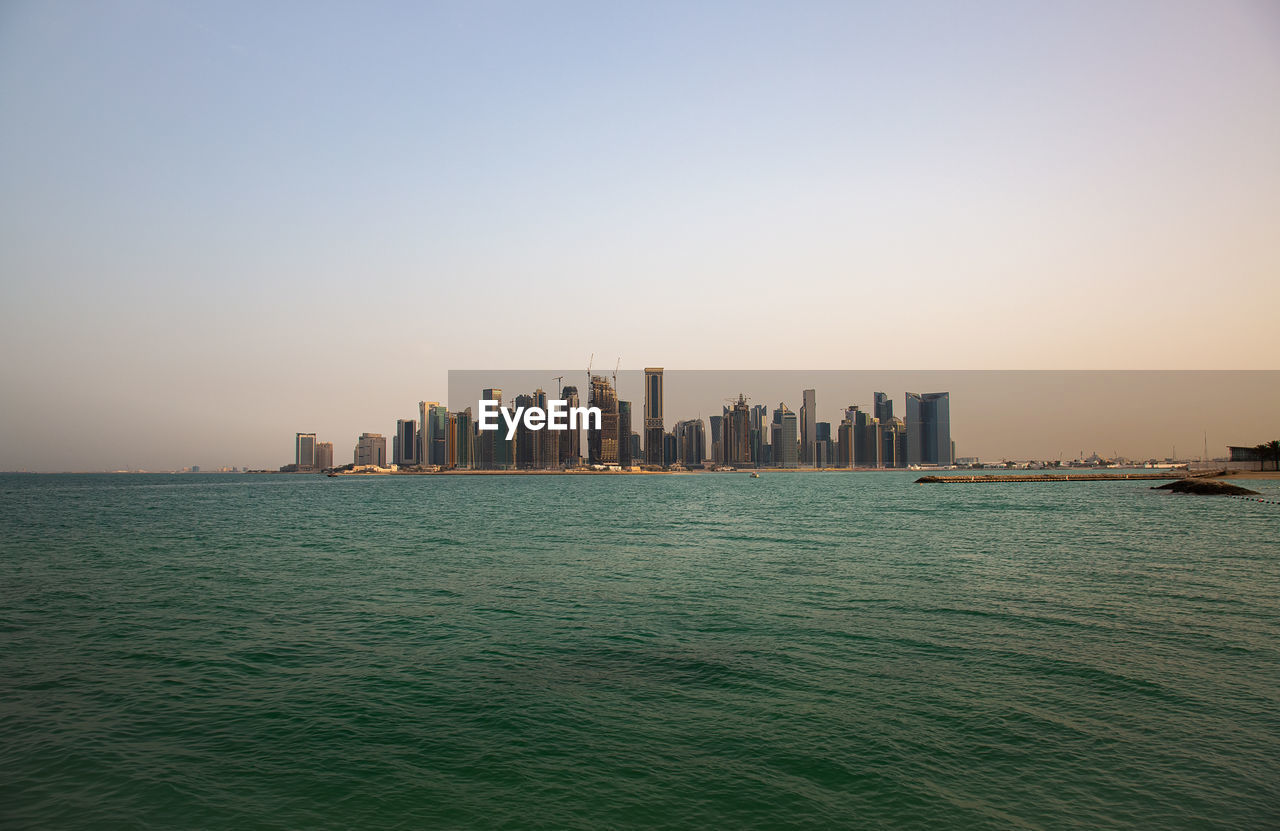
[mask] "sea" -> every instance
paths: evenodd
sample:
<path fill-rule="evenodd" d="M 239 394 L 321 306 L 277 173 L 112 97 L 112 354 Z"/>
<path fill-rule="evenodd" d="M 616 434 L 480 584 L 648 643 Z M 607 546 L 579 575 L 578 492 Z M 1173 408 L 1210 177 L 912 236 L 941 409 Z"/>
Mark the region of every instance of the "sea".
<path fill-rule="evenodd" d="M 920 485 L 916 473 L 766 473 L 756 480 L 741 474 L 577 476 L 0 475 L 0 828 L 813 829 L 1280 829 L 1280 481 L 1242 481 L 1262 498 L 1197 497 L 1152 490 L 1150 481 Z"/>

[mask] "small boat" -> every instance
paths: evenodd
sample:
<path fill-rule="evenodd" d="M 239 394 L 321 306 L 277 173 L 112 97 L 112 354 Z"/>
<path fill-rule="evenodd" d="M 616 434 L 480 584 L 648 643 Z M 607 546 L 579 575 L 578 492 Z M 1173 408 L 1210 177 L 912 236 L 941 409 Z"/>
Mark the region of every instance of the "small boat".
<path fill-rule="evenodd" d="M 757 472 L 753 472 L 750 474 L 750 478 L 756 479 L 760 478 L 760 474 Z"/>

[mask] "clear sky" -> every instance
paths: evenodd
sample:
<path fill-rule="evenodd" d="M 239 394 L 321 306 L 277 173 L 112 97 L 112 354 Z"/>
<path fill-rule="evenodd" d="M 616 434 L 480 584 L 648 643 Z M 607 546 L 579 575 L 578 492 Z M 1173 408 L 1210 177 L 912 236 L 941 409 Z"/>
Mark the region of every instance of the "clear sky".
<path fill-rule="evenodd" d="M 281 464 L 291 460 L 293 432 L 317 430 L 344 460 L 359 431 L 389 432 L 423 400 L 445 399 L 449 368 L 599 364 L 680 368 L 980 369 L 1277 368 L 1280 341 L 1280 3 L 1215 1 L 775 3 L 188 3 L 141 0 L 4 2 L 0 17 L 0 470 Z M 1186 329 L 1215 338 L 1180 340 Z"/>

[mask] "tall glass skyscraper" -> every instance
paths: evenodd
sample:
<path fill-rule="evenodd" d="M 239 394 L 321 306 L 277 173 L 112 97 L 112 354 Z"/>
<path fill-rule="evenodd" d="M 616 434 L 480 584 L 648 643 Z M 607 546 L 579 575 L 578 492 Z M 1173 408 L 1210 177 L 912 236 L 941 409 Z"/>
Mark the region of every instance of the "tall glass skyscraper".
<path fill-rule="evenodd" d="M 663 409 L 663 367 L 646 367 L 645 371 L 645 395 L 643 423 L 644 435 L 644 463 L 650 465 L 664 465 L 663 443 L 665 431 Z"/>
<path fill-rule="evenodd" d="M 949 410 L 949 393 L 944 392 L 920 394 L 907 392 L 906 397 L 907 465 L 926 464 L 947 466 L 952 464 Z"/>
<path fill-rule="evenodd" d="M 815 430 L 816 416 L 816 390 L 808 389 L 802 392 L 802 405 L 800 411 L 800 464 L 814 465 L 816 436 Z"/>

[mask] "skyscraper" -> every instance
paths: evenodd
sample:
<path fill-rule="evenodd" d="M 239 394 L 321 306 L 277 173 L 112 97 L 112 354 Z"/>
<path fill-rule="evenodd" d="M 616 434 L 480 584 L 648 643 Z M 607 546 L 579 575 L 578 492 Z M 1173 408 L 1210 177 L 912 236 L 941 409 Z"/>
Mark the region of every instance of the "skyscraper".
<path fill-rule="evenodd" d="M 417 455 L 418 446 L 417 437 L 417 422 L 412 419 L 398 419 L 397 423 L 396 432 L 393 437 L 393 463 L 397 465 L 411 466 L 419 463 Z"/>
<path fill-rule="evenodd" d="M 953 463 L 949 413 L 949 392 L 926 393 L 921 397 L 922 413 L 925 423 L 922 457 L 925 461 L 942 466 L 948 466 Z"/>
<path fill-rule="evenodd" d="M 512 443 L 505 438 L 506 432 L 501 414 L 498 414 L 499 429 L 479 431 L 476 440 L 476 452 L 473 464 L 476 469 L 489 470 L 499 470 L 508 469 L 513 465 L 512 450 Z M 501 410 L 503 391 L 499 388 L 487 388 L 482 390 L 481 399 L 496 401 Z"/>
<path fill-rule="evenodd" d="M 769 440 L 767 425 L 768 411 L 766 405 L 753 405 L 750 409 L 750 442 L 752 463 L 756 467 L 762 467 L 764 463 Z"/>
<path fill-rule="evenodd" d="M 802 405 L 800 411 L 800 464 L 813 465 L 815 460 L 814 454 L 816 413 L 816 390 L 808 389 L 802 392 Z"/>
<path fill-rule="evenodd" d="M 315 455 L 314 468 L 318 470 L 326 470 L 333 467 L 333 446 L 332 442 L 317 442 L 315 445 Z"/>
<path fill-rule="evenodd" d="M 833 459 L 830 422 L 815 422 L 815 438 L 813 463 L 815 467 L 828 467 L 832 465 Z"/>
<path fill-rule="evenodd" d="M 537 441 L 536 468 L 541 469 L 554 469 L 560 467 L 559 452 L 561 432 L 544 428 L 536 433 Z M 549 403 L 549 395 L 540 388 L 535 391 L 534 396 L 537 406 L 546 411 Z"/>
<path fill-rule="evenodd" d="M 859 410 L 854 415 L 853 426 L 854 466 L 865 468 L 877 468 L 882 467 L 881 423 L 869 413 Z"/>
<path fill-rule="evenodd" d="M 295 442 L 295 465 L 298 470 L 311 470 L 315 464 L 315 455 L 316 433 L 296 433 Z"/>
<path fill-rule="evenodd" d="M 773 466 L 781 468 L 794 468 L 798 466 L 797 427 L 797 416 L 787 408 L 785 404 L 780 403 L 774 412 L 771 427 L 771 444 L 773 448 Z"/>
<path fill-rule="evenodd" d="M 906 467 L 906 456 L 907 433 L 905 423 L 901 418 L 893 417 L 888 423 L 881 425 L 882 446 L 881 453 L 882 466 L 889 468 L 901 468 Z"/>
<path fill-rule="evenodd" d="M 373 465 L 380 467 L 386 467 L 387 461 L 386 438 L 381 434 L 365 432 L 358 439 L 354 454 L 354 464 L 358 466 Z"/>
<path fill-rule="evenodd" d="M 744 395 L 740 394 L 738 400 L 726 412 L 722 419 L 722 445 L 724 457 L 723 464 L 738 467 L 750 465 L 752 461 L 750 439 L 750 409 L 746 403 Z"/>
<path fill-rule="evenodd" d="M 581 428 L 559 431 L 559 465 L 565 467 L 571 467 L 580 464 L 581 458 Z M 561 391 L 561 399 L 567 402 L 566 406 L 570 409 L 580 406 L 579 396 L 576 386 L 564 386 Z"/>
<path fill-rule="evenodd" d="M 949 412 L 949 392 L 920 394 L 907 392 L 906 397 L 906 429 L 907 433 L 906 454 L 908 465 L 928 464 L 946 466 L 952 464 Z"/>
<path fill-rule="evenodd" d="M 633 465 L 635 457 L 632 451 L 631 437 L 632 433 L 632 417 L 631 402 L 619 400 L 617 404 L 618 410 L 618 463 L 625 468 Z"/>
<path fill-rule="evenodd" d="M 883 425 L 893 418 L 893 400 L 883 392 L 874 392 L 873 417 Z"/>
<path fill-rule="evenodd" d="M 469 407 L 461 411 L 450 414 L 450 437 L 451 453 L 447 464 L 451 467 L 466 469 L 473 467 L 473 425 L 471 408 Z"/>
<path fill-rule="evenodd" d="M 678 460 L 686 467 L 692 468 L 701 466 L 703 461 L 706 457 L 705 423 L 700 418 L 682 421 L 677 423 L 675 433 Z"/>
<path fill-rule="evenodd" d="M 644 369 L 645 375 L 644 432 L 644 462 L 649 465 L 664 465 L 663 439 L 665 432 L 663 409 L 663 367 L 649 367 Z"/>
<path fill-rule="evenodd" d="M 428 402 L 424 420 L 421 424 L 420 430 L 423 435 L 420 443 L 424 449 L 419 459 L 421 464 L 445 466 L 447 462 L 448 421 L 449 415 L 446 407 L 436 402 Z"/>
<path fill-rule="evenodd" d="M 597 375 L 592 375 L 588 406 L 598 407 L 601 413 L 599 430 L 593 427 L 588 429 L 588 447 L 589 459 L 592 464 L 615 465 L 619 463 L 618 403 L 616 393 L 608 379 Z"/>
<path fill-rule="evenodd" d="M 535 468 L 537 460 L 537 443 L 538 433 L 527 427 L 522 418 L 516 427 L 514 440 L 515 444 L 515 467 L 522 470 Z M 526 394 L 519 394 L 515 398 L 514 404 L 517 411 L 523 408 L 528 409 L 536 404 L 534 397 Z"/>

